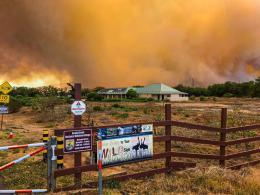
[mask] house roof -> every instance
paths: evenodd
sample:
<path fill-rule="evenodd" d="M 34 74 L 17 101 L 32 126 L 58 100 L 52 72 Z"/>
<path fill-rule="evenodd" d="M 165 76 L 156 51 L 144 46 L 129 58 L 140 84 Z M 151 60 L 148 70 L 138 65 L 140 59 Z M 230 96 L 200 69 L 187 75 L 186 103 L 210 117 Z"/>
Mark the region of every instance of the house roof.
<path fill-rule="evenodd" d="M 169 86 L 162 83 L 156 83 L 154 84 L 148 85 L 144 87 L 140 88 L 136 88 L 135 90 L 136 90 L 138 94 L 186 94 L 188 93 L 181 92 Z"/>
<path fill-rule="evenodd" d="M 115 95 L 122 95 L 127 94 L 127 93 L 130 89 L 134 89 L 138 94 L 186 94 L 188 93 L 181 92 L 169 86 L 162 83 L 155 83 L 157 84 L 153 84 L 142 87 L 136 87 L 138 88 L 133 87 L 121 88 L 109 88 L 98 91 L 98 94 L 105 95 L 110 95 L 108 94 Z"/>
<path fill-rule="evenodd" d="M 99 91 L 98 90 L 98 94 L 102 94 L 107 95 L 112 94 L 117 95 L 126 94 L 130 88 L 129 87 L 127 88 L 111 88 L 103 89 Z"/>

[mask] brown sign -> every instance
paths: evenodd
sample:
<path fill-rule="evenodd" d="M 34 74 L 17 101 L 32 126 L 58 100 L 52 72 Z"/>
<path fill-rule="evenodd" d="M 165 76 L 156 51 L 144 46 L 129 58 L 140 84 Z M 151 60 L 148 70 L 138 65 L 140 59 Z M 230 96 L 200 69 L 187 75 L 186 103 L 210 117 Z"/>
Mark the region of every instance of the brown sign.
<path fill-rule="evenodd" d="M 64 153 L 71 153 L 78 152 L 91 151 L 92 149 L 92 129 L 88 129 L 76 130 L 77 129 L 73 130 L 64 131 L 63 135 L 64 137 Z"/>

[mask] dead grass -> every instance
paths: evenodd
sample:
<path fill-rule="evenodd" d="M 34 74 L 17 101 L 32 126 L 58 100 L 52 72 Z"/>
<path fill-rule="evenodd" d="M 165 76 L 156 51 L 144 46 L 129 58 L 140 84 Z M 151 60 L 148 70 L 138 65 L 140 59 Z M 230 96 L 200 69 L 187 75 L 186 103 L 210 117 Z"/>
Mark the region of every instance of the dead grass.
<path fill-rule="evenodd" d="M 160 175 L 144 180 L 138 180 L 125 182 L 120 185 L 120 189 L 109 189 L 107 185 L 105 192 L 107 194 L 121 194 L 124 192 L 131 194 L 237 194 L 258 194 L 254 191 L 259 189 L 260 180 L 256 181 L 251 181 L 252 175 L 245 176 L 237 172 L 232 172 L 212 167 L 208 169 L 196 169 L 175 173 L 168 176 Z M 209 100 L 203 102 L 197 101 L 193 101 L 181 103 L 173 103 L 172 108 L 172 119 L 198 124 L 202 124 L 216 127 L 220 127 L 220 111 L 221 107 L 228 107 L 229 113 L 228 127 L 235 126 L 246 125 L 254 123 L 260 123 L 260 101 L 251 99 L 226 99 L 218 98 L 217 101 Z M 117 106 L 113 106 L 114 103 L 94 102 L 90 102 L 89 107 L 99 106 L 103 109 L 96 111 L 92 110 L 84 115 L 82 121 L 83 125 L 88 124 L 90 119 L 93 119 L 95 125 L 104 125 L 137 122 L 146 122 L 164 119 L 164 104 L 152 102 L 146 103 L 139 103 L 127 102 L 121 103 Z M 38 123 L 30 109 L 22 109 L 19 113 L 8 115 L 5 121 L 4 126 L 3 137 L 0 141 L 0 146 L 19 144 L 24 144 L 41 141 L 42 135 L 42 129 L 48 129 L 52 132 L 54 128 L 67 128 L 73 126 L 73 115 L 67 115 L 66 120 Z M 31 160 L 23 163 L 11 172 L 4 172 L 3 175 L 6 181 L 6 185 L 10 188 L 26 187 L 31 188 L 37 184 L 37 188 L 42 185 L 43 179 L 46 180 L 42 174 L 42 170 L 40 162 L 32 162 Z M 172 142 L 172 150 L 176 151 L 211 154 L 219 154 L 219 147 L 215 146 L 177 142 Z M 164 164 L 164 160 L 156 160 L 121 166 L 116 170 L 109 170 L 109 174 L 126 171 L 129 173 L 134 173 L 155 168 L 161 168 Z M 215 140 L 219 140 L 219 134 L 174 127 L 171 132 L 176 135 Z M 19 172 L 26 167 L 35 170 L 35 174 L 43 177 L 36 180 L 31 183 L 23 176 L 19 179 Z M 256 142 L 247 146 L 243 144 L 226 148 L 229 154 L 236 152 L 260 147 L 259 143 Z M 189 162 L 196 162 L 201 167 L 207 167 L 210 165 L 217 165 L 218 161 L 210 160 L 187 159 L 179 158 L 172 158 L 175 160 Z M 228 161 L 226 165 L 232 165 L 252 160 L 259 159 L 260 155 L 256 154 L 248 157 Z M 251 136 L 260 135 L 260 131 L 253 131 L 246 134 L 237 133 L 228 135 L 229 140 Z M 14 151 L 6 156 L 5 152 L 0 152 L 0 163 L 2 164 L 12 159 L 19 154 Z M 72 177 L 64 177 L 59 180 L 58 185 L 62 187 L 71 183 Z M 154 143 L 155 153 L 163 152 L 165 143 Z M 9 140 L 5 138 L 8 132 L 11 128 L 15 135 L 15 139 Z M 85 181 L 94 180 L 97 178 L 95 174 L 85 175 L 83 177 Z M 65 167 L 70 167 L 73 163 L 71 156 L 66 156 Z M 164 135 L 164 127 L 155 128 L 156 135 Z M 89 160 L 83 163 L 88 164 Z"/>
<path fill-rule="evenodd" d="M 157 194 L 206 194 L 235 194 L 240 195 L 244 194 L 253 195 L 258 195 L 260 191 L 260 185 L 255 183 L 249 179 L 251 173 L 249 169 L 238 172 L 227 170 L 221 169 L 217 167 L 210 167 L 208 168 L 199 168 L 191 169 L 166 175 L 163 174 L 157 175 L 152 178 L 147 178 L 144 180 L 130 180 L 121 184 L 119 189 L 106 189 L 105 194 Z"/>

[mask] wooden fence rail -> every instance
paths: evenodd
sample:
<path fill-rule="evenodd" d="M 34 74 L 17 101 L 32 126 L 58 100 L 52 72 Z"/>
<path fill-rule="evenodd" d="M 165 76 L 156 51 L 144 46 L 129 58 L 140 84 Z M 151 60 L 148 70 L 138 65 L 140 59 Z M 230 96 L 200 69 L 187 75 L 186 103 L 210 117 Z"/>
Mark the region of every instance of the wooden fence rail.
<path fill-rule="evenodd" d="M 255 142 L 260 141 L 260 136 L 245 138 L 234 140 L 226 140 L 228 132 L 229 133 L 241 131 L 260 130 L 260 124 L 248 125 L 249 126 L 227 128 L 227 109 L 223 108 L 221 111 L 221 127 L 212 127 L 176 121 L 172 120 L 171 104 L 165 104 L 165 120 L 163 121 L 147 122 L 155 127 L 165 127 L 165 135 L 161 136 L 154 136 L 154 142 L 165 142 L 165 151 L 160 153 L 155 153 L 150 160 L 165 159 L 165 167 L 163 168 L 127 175 L 112 177 L 112 179 L 120 181 L 126 180 L 130 178 L 136 179 L 160 173 L 167 173 L 173 170 L 178 170 L 179 168 L 192 167 L 196 166 L 196 163 L 178 162 L 172 161 L 172 157 L 176 157 L 202 159 L 210 159 L 219 161 L 219 166 L 233 169 L 237 169 L 246 166 L 253 165 L 260 163 L 260 159 L 245 163 L 228 167 L 226 167 L 226 161 L 232 159 L 250 155 L 260 153 L 260 148 L 240 152 L 232 154 L 226 154 L 226 147 L 243 143 Z M 87 184 L 81 184 L 81 172 L 97 171 L 97 165 L 95 164 L 82 166 L 79 162 L 81 155 L 77 154 L 75 156 L 75 162 L 78 161 L 73 168 L 69 168 L 57 170 L 54 171 L 54 177 L 56 178 L 68 175 L 74 175 L 77 179 L 75 177 L 75 185 L 60 189 L 55 189 L 55 191 L 78 189 L 80 183 L 81 187 L 97 186 L 97 182 L 91 182 Z M 185 142 L 197 144 L 202 144 L 211 145 L 219 147 L 219 154 L 206 154 L 182 152 L 175 151 L 171 141 Z M 175 135 L 171 135 L 174 127 L 189 129 L 219 133 L 219 140 L 213 140 L 198 138 L 194 138 Z M 95 137 L 95 133 L 100 128 L 116 127 L 120 126 L 148 124 L 146 123 L 117 124 L 113 125 L 92 127 Z M 62 136 L 64 131 L 69 129 L 63 129 L 61 130 L 55 130 L 55 136 Z M 56 149 L 56 153 L 59 155 L 64 155 L 63 149 Z M 105 178 L 104 182 L 111 180 L 111 178 Z M 96 147 L 93 145 L 93 151 L 96 151 Z M 78 127 L 78 129 L 83 129 L 87 127 Z M 127 164 L 134 163 L 136 162 L 127 162 Z M 77 123 L 75 126 L 79 126 Z"/>

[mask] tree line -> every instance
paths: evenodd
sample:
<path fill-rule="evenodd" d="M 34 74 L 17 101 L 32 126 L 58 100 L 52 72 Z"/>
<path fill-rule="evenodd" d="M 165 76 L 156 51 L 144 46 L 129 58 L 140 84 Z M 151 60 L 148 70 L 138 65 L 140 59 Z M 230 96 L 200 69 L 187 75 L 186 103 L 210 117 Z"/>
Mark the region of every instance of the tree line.
<path fill-rule="evenodd" d="M 252 81 L 238 83 L 229 81 L 222 84 L 214 84 L 207 87 L 192 87 L 188 86 L 180 85 L 173 87 L 180 91 L 188 93 L 191 96 L 205 96 L 228 97 L 260 97 L 260 77 Z M 44 87 L 35 88 L 23 87 L 17 87 L 10 93 L 14 97 L 20 97 L 18 96 L 27 97 L 45 97 L 58 96 L 62 97 L 66 96 L 69 97 L 69 96 L 73 98 L 73 93 L 74 93 L 72 88 L 59 88 L 51 86 L 46 86 Z M 103 98 L 97 92 L 105 87 L 97 87 L 93 89 L 83 88 L 82 91 L 82 97 L 91 100 L 100 100 Z M 130 91 L 128 95 L 130 99 L 137 96 L 136 92 Z"/>
<path fill-rule="evenodd" d="M 229 81 L 222 84 L 214 84 L 207 87 L 192 87 L 180 85 L 176 86 L 175 88 L 180 91 L 188 93 L 191 96 L 206 96 L 227 97 L 260 97 L 260 77 L 258 77 L 258 78 L 252 81 L 238 83 Z"/>

